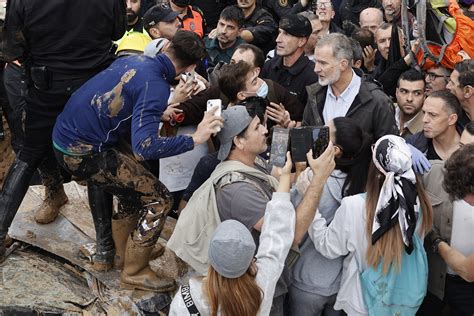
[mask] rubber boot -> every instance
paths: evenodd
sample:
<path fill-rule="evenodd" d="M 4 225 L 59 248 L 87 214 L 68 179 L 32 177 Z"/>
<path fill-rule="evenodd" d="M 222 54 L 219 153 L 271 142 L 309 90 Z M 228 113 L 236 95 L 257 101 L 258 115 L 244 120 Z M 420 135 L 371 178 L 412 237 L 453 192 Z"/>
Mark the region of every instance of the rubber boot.
<path fill-rule="evenodd" d="M 128 239 L 126 247 L 124 267 L 121 276 L 121 287 L 128 289 L 136 289 L 148 291 L 163 292 L 168 292 L 173 290 L 176 288 L 175 281 L 168 277 L 163 277 L 159 278 L 154 271 L 150 268 L 149 263 L 150 255 L 155 245 L 147 246 L 141 246 L 136 244 L 133 240 L 133 233 Z"/>
<path fill-rule="evenodd" d="M 118 219 L 112 219 L 112 234 L 116 250 L 115 254 L 114 265 L 115 268 L 121 270 L 124 264 L 125 250 L 127 241 L 132 231 L 136 228 L 138 220 L 138 216 L 129 216 L 124 218 Z"/>
<path fill-rule="evenodd" d="M 5 260 L 5 250 L 6 252 L 5 241 L 8 230 L 29 187 L 29 183 L 36 169 L 29 166 L 26 162 L 16 159 L 12 164 L 4 181 L 3 188 L 0 194 L 0 263 Z"/>
<path fill-rule="evenodd" d="M 107 271 L 113 267 L 115 252 L 115 248 L 112 233 L 113 196 L 105 191 L 97 185 L 88 183 L 88 192 L 89 204 L 93 218 L 96 235 L 96 252 L 93 258 L 93 268 L 98 271 Z"/>
<path fill-rule="evenodd" d="M 57 190 L 53 190 L 49 187 L 45 185 L 45 192 L 46 198 L 43 202 L 39 209 L 35 212 L 35 221 L 39 224 L 47 224 L 52 222 L 58 217 L 59 211 L 62 206 L 68 202 L 68 198 L 64 190 L 64 186 L 61 184 Z"/>
<path fill-rule="evenodd" d="M 121 283 L 122 287 L 130 289 L 138 289 L 159 292 L 166 292 L 174 290 L 176 288 L 174 279 L 164 276 L 158 277 L 156 273 L 150 268 L 149 263 L 151 258 L 151 254 L 165 224 L 167 215 L 171 208 L 169 199 L 165 198 L 163 200 L 151 203 L 147 205 L 139 221 L 138 229 L 133 232 L 128 239 L 125 254 L 125 258 L 124 267 L 121 276 Z"/>

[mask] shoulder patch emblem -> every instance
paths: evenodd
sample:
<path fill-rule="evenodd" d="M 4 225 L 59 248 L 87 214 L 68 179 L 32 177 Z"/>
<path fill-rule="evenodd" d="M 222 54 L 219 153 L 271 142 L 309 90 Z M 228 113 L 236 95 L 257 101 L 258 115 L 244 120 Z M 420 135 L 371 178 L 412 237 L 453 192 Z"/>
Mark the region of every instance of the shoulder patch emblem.
<path fill-rule="evenodd" d="M 278 2 L 279 6 L 283 7 L 287 7 L 288 5 L 288 0 L 278 0 Z"/>

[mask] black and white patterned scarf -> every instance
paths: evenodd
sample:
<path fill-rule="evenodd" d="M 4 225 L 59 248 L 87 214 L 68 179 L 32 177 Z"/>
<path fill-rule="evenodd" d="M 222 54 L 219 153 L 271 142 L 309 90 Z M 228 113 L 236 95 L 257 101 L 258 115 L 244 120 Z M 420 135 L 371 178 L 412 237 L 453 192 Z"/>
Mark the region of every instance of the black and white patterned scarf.
<path fill-rule="evenodd" d="M 416 179 L 412 167 L 411 151 L 403 138 L 393 135 L 386 135 L 378 140 L 375 145 L 373 151 L 373 161 L 378 170 L 385 175 L 385 180 L 381 189 L 375 213 L 372 231 L 372 244 L 374 244 L 381 236 L 392 228 L 397 222 L 401 230 L 406 250 L 410 255 L 413 249 L 413 244 L 412 239 L 416 226 L 419 210 L 417 203 Z"/>

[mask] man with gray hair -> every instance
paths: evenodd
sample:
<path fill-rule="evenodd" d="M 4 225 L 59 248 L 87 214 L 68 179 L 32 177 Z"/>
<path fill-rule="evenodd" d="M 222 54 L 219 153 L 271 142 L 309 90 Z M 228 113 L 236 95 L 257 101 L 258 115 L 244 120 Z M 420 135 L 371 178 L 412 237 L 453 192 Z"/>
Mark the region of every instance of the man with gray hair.
<path fill-rule="evenodd" d="M 318 82 L 307 87 L 308 99 L 303 116 L 303 125 L 320 126 L 337 117 L 352 117 L 364 131 L 371 135 L 373 142 L 385 134 L 397 134 L 397 129 L 394 117 L 394 107 L 387 95 L 375 84 L 361 79 L 362 73 L 359 69 L 352 70 L 353 51 L 350 39 L 343 34 L 333 33 L 322 37 L 315 46 L 315 72 L 319 77 Z"/>

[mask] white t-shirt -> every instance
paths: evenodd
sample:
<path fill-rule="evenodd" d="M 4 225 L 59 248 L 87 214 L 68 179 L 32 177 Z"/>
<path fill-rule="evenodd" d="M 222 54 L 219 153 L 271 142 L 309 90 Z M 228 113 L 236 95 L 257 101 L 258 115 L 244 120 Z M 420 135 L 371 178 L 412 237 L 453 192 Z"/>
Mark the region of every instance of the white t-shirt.
<path fill-rule="evenodd" d="M 159 180 L 167 187 L 170 192 L 174 192 L 186 189 L 190 182 L 195 168 L 201 157 L 202 157 L 208 154 L 208 147 L 207 142 L 194 147 L 193 150 L 171 157 L 160 159 L 160 173 Z M 190 134 L 194 133 L 197 129 L 196 126 L 186 126 L 178 129 L 177 135 Z"/>
<path fill-rule="evenodd" d="M 474 225 L 474 206 L 472 206 L 463 200 L 458 200 L 453 203 L 453 220 L 452 229 L 451 242 L 450 246 L 460 252 L 466 256 L 468 256 L 474 253 L 474 240 L 472 237 L 472 232 Z M 451 274 L 457 275 L 458 274 L 449 267 L 448 266 L 447 271 L 450 275 Z"/>

